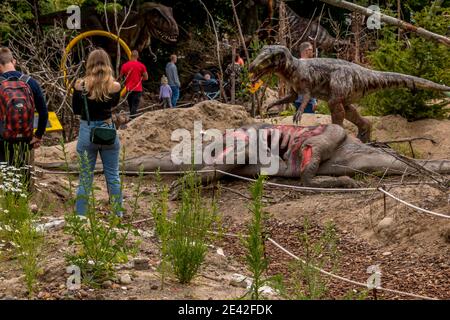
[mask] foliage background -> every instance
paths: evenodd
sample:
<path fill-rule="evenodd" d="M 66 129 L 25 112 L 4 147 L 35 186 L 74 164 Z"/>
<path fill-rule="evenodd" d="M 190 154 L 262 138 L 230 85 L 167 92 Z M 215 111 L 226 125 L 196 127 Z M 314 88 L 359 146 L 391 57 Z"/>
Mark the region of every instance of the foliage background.
<path fill-rule="evenodd" d="M 150 71 L 150 80 L 144 85 L 154 93 L 159 85 L 159 79 L 163 75 L 168 56 L 176 52 L 180 57 L 178 66 L 183 86 L 187 85 L 195 72 L 205 68 L 217 67 L 218 62 L 215 51 L 215 40 L 210 22 L 204 9 L 199 0 L 163 0 L 158 2 L 173 8 L 174 16 L 179 26 L 180 34 L 178 44 L 168 45 L 152 39 L 152 49 L 159 58 L 155 63 L 147 50 L 143 52 L 142 59 Z M 377 31 L 364 30 L 374 45 L 367 52 L 363 52 L 368 67 L 379 70 L 406 73 L 449 85 L 450 81 L 450 53 L 447 47 L 419 37 L 412 33 L 402 33 L 402 38 L 398 39 L 398 29 L 383 24 L 381 30 Z M 381 91 L 365 98 L 361 103 L 364 114 L 372 115 L 398 114 L 411 120 L 429 117 L 441 118 L 447 116 L 448 112 L 440 101 L 442 94 L 430 91 L 420 91 L 414 92 L 404 89 Z M 36 15 L 44 15 L 52 12 L 65 10 L 70 4 L 101 6 L 105 2 L 101 0 L 7 0 L 0 3 L 0 45 L 8 45 L 8 35 L 20 23 L 10 12 L 25 20 L 32 21 Z M 403 20 L 416 24 L 429 30 L 444 35 L 450 35 L 450 0 L 401 0 L 401 16 Z M 257 27 L 267 16 L 266 0 L 252 0 L 250 1 L 235 1 L 245 34 L 251 35 Z M 231 0 L 203 0 L 214 18 L 221 37 L 226 33 L 232 38 L 237 38 L 235 23 L 231 7 Z M 334 34 L 330 20 L 336 21 L 347 36 L 352 37 L 349 22 L 350 13 L 346 10 L 326 5 L 321 23 L 327 28 L 330 34 Z M 298 0 L 285 2 L 300 15 L 306 17 L 318 16 L 324 4 L 318 0 Z M 379 5 L 385 13 L 397 17 L 397 0 L 356 0 L 355 3 L 366 6 L 374 4 Z M 231 52 L 225 52 L 220 59 L 224 69 L 231 59 Z M 130 0 L 116 0 L 119 5 L 128 6 L 133 2 Z M 132 4 L 135 7 L 147 1 L 137 0 Z"/>

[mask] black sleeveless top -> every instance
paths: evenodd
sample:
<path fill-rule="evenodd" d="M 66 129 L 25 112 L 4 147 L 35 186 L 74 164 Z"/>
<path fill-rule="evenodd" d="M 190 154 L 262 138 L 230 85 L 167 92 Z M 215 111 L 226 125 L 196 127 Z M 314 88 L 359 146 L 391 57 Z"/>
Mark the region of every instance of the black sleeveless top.
<path fill-rule="evenodd" d="M 109 94 L 110 99 L 104 101 L 100 101 L 89 99 L 89 94 L 87 100 L 89 115 L 91 121 L 95 121 L 106 120 L 111 118 L 111 109 L 118 105 L 120 98 L 120 91 L 118 92 Z M 84 98 L 81 90 L 74 89 L 72 100 L 72 106 L 74 114 L 81 115 L 81 120 L 88 120 L 85 111 L 84 102 Z"/>

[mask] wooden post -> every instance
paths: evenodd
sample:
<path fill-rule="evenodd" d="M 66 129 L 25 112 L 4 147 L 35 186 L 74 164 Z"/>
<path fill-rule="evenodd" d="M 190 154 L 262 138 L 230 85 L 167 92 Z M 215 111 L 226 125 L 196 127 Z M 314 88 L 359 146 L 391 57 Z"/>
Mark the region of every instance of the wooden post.
<path fill-rule="evenodd" d="M 232 40 L 232 59 L 231 82 L 231 104 L 235 104 L 235 83 L 236 85 L 235 76 L 236 78 L 235 67 L 236 49 L 236 41 L 234 40 Z"/>
<path fill-rule="evenodd" d="M 450 47 L 450 38 L 445 36 L 434 33 L 420 27 L 411 24 L 401 20 L 387 15 L 379 12 L 381 22 L 384 22 L 388 24 L 393 25 L 410 32 L 413 32 L 424 38 L 432 40 Z M 319 0 L 331 5 L 346 9 L 354 12 L 358 12 L 363 15 L 370 17 L 374 14 L 374 12 L 362 6 L 343 0 Z"/>
<path fill-rule="evenodd" d="M 398 20 L 401 20 L 401 4 L 400 0 L 397 0 L 397 14 Z M 398 41 L 402 40 L 401 39 L 401 29 L 399 26 L 398 31 Z"/>
<path fill-rule="evenodd" d="M 286 46 L 285 27 L 286 29 L 286 12 L 285 5 L 284 1 L 280 1 L 279 4 L 279 26 L 278 35 L 279 39 L 278 40 L 280 44 Z M 281 98 L 285 96 L 286 92 L 286 86 L 285 82 L 281 79 L 279 79 L 279 88 L 278 92 L 279 98 Z M 285 108 L 285 104 L 281 106 L 282 110 L 286 109 Z"/>

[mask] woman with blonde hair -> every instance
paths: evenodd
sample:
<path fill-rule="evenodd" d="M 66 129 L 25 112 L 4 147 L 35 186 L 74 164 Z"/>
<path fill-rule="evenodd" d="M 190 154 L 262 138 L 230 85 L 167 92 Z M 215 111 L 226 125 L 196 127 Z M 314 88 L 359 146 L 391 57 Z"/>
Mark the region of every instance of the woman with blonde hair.
<path fill-rule="evenodd" d="M 91 51 L 87 60 L 85 76 L 75 82 L 72 103 L 74 114 L 81 116 L 77 149 L 80 159 L 80 184 L 77 192 L 76 211 L 78 215 L 85 215 L 88 209 L 89 197 L 92 192 L 92 184 L 97 156 L 98 152 L 101 158 L 111 203 L 114 211 L 118 216 L 122 216 L 122 195 L 120 182 L 119 169 L 120 142 L 111 118 L 111 109 L 118 105 L 120 98 L 121 85 L 114 78 L 110 57 L 102 48 Z"/>

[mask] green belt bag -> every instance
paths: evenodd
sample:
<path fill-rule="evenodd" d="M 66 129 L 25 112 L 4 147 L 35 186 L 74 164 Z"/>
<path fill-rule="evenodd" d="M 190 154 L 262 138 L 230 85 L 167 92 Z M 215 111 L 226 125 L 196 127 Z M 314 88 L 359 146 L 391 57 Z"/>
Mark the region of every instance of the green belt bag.
<path fill-rule="evenodd" d="M 90 137 L 90 141 L 95 144 L 104 145 L 113 145 L 115 142 L 117 134 L 116 129 L 113 122 L 112 128 L 107 126 L 101 127 L 96 127 L 91 129 Z M 88 127 L 90 124 L 90 119 L 88 109 L 87 96 L 87 92 L 85 89 L 83 83 L 83 93 L 84 105 L 87 118 L 88 122 Z"/>

